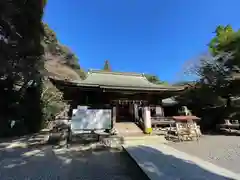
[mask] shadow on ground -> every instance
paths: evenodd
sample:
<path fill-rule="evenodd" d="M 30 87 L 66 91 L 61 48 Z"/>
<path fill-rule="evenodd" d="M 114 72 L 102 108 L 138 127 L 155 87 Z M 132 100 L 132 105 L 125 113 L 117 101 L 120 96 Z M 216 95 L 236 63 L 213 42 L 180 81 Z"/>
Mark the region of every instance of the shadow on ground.
<path fill-rule="evenodd" d="M 161 180 L 159 179 L 168 180 L 182 179 L 187 180 L 196 180 L 194 179 L 201 180 L 224 180 L 228 179 L 229 180 L 233 180 L 233 178 L 225 177 L 225 175 L 220 175 L 203 168 L 195 164 L 190 161 L 187 161 L 183 159 L 178 158 L 172 155 L 165 154 L 158 150 L 150 147 L 141 145 L 142 146 L 132 147 L 128 147 L 126 148 L 128 152 L 130 152 L 134 158 L 139 160 L 139 166 L 143 168 L 145 172 L 149 175 L 150 179 L 154 179 Z M 142 158 L 137 158 L 142 155 L 146 157 Z"/>
<path fill-rule="evenodd" d="M 240 136 L 240 130 L 231 130 L 225 129 L 227 130 L 219 130 L 213 131 L 203 132 L 203 135 L 217 135 L 232 136 Z"/>
<path fill-rule="evenodd" d="M 64 180 L 73 180 L 77 179 L 90 180 L 96 180 L 100 179 L 109 180 L 148 180 L 147 176 L 143 173 L 133 160 L 129 157 L 127 153 L 121 149 L 107 148 L 100 144 L 93 142 L 74 144 L 67 148 L 54 148 L 53 146 L 42 143 L 39 136 L 34 135 L 32 136 L 26 136 L 19 138 L 4 140 L 0 141 L 0 179 L 16 179 L 21 180 L 25 179 Z M 140 161 L 141 166 L 150 173 L 150 176 L 158 176 L 158 179 L 170 180 L 181 179 L 187 180 L 190 179 L 205 179 L 213 180 L 230 179 L 219 175 L 215 174 L 194 164 L 175 157 L 171 155 L 164 154 L 158 150 L 145 146 L 136 146 L 129 149 L 132 152 L 137 153 L 141 153 L 141 156 L 145 156 L 144 160 Z"/>
<path fill-rule="evenodd" d="M 68 148 L 56 148 L 51 145 L 43 144 L 37 137 L 31 136 L 23 136 L 25 137 L 2 140 L 0 142 L 0 179 L 16 179 L 21 180 L 30 179 L 59 180 L 73 180 L 77 179 L 90 180 L 96 180 L 100 179 L 109 180 L 131 180 L 148 179 L 140 169 L 128 155 L 121 149 L 107 148 L 95 142 L 89 142 L 85 144 L 82 142 L 78 144 L 75 143 Z"/>

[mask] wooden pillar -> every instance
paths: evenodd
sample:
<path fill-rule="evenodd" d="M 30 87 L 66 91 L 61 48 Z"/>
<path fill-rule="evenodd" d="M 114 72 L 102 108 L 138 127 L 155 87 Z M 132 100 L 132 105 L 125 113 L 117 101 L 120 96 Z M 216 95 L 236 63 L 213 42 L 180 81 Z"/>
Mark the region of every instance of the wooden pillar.
<path fill-rule="evenodd" d="M 112 128 L 116 127 L 115 126 L 117 113 L 117 108 L 115 104 L 112 108 Z"/>
<path fill-rule="evenodd" d="M 139 120 L 138 107 L 136 103 L 134 103 L 134 121 L 137 122 Z"/>
<path fill-rule="evenodd" d="M 150 107 L 148 106 L 144 106 L 143 111 L 144 128 L 144 133 L 149 134 L 153 133 L 152 132 L 151 117 L 150 111 Z"/>

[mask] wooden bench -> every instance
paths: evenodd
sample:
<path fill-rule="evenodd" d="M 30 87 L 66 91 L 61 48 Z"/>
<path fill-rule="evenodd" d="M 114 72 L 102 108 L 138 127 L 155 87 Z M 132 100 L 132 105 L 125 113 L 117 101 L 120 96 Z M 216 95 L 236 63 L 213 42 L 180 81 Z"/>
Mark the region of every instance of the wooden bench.
<path fill-rule="evenodd" d="M 225 119 L 224 122 L 224 124 L 218 124 L 217 127 L 219 129 L 223 129 L 221 128 L 229 130 L 230 133 L 232 130 L 239 130 L 240 129 L 240 125 L 238 120 L 232 120 L 232 121 L 231 123 L 229 119 Z"/>

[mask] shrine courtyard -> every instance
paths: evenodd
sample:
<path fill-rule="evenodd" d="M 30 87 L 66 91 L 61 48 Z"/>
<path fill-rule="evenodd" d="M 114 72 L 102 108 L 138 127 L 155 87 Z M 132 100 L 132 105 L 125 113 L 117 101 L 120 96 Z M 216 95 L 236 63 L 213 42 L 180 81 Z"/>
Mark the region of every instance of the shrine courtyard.
<path fill-rule="evenodd" d="M 133 160 L 129 156 L 126 152 L 120 149 L 105 149 L 100 146 L 93 145 L 83 146 L 81 145 L 73 146 L 69 149 L 63 148 L 56 148 L 46 145 L 27 146 L 27 143 L 34 142 L 34 137 L 24 137 L 16 139 L 1 140 L 0 147 L 0 179 L 16 179 L 21 180 L 28 179 L 62 179 L 66 180 L 71 179 L 83 179 L 87 180 L 102 179 L 110 180 L 115 179 L 127 180 L 148 179 Z M 194 164 L 184 161 L 171 155 L 174 151 L 169 147 L 174 147 L 177 152 L 177 156 L 184 152 L 197 158 L 224 168 L 236 174 L 240 172 L 239 164 L 240 158 L 239 152 L 240 148 L 239 137 L 235 136 L 203 136 L 199 142 L 168 143 L 162 152 L 145 146 L 140 146 L 137 148 L 132 148 L 133 151 L 144 150 L 144 155 L 147 159 L 144 163 L 145 167 L 150 171 L 164 178 L 173 179 L 176 177 L 187 179 L 200 178 L 196 175 L 204 175 L 205 179 L 226 179 L 225 177 L 217 175 L 211 172 L 211 166 L 208 170 Z M 155 166 L 151 162 L 151 158 L 156 159 L 160 166 L 158 167 L 159 171 L 154 171 Z"/>
<path fill-rule="evenodd" d="M 46 144 L 33 143 L 44 137 L 38 136 L 33 137 L 27 136 L 25 137 L 0 141 L 0 179 L 16 179 L 20 180 L 29 179 L 37 179 L 46 180 L 51 179 L 68 180 L 73 179 L 95 180 L 99 179 L 110 180 L 145 180 L 149 179 L 153 180 L 158 179 L 185 179 L 183 180 L 200 179 L 218 180 L 225 179 L 240 179 L 239 173 L 240 149 L 239 136 L 225 136 L 213 135 L 209 136 L 205 135 L 198 141 L 175 143 L 168 142 L 166 143 L 153 142 L 152 144 L 130 144 L 118 149 L 105 147 L 98 143 L 88 144 L 78 144 L 74 145 L 69 148 L 56 147 Z M 127 121 L 133 126 L 138 119 L 137 107 L 143 109 L 144 118 L 142 131 L 146 133 L 151 129 L 151 115 L 149 107 L 152 106 L 162 107 L 161 100 L 181 93 L 184 89 L 180 87 L 161 85 L 155 85 L 147 81 L 144 75 L 129 73 L 118 73 L 91 71 L 86 79 L 81 82 L 71 82 L 63 80 L 52 79 L 56 86 L 63 91 L 65 100 L 69 102 L 71 108 L 75 108 L 79 105 L 87 105 L 95 108 L 108 109 L 112 111 L 110 119 L 112 128 L 123 124 Z"/>
<path fill-rule="evenodd" d="M 239 164 L 240 160 L 240 136 L 236 136 L 216 135 L 204 135 L 199 142 L 194 141 L 190 142 L 172 143 L 167 144 L 174 148 L 187 153 L 198 157 L 207 161 L 230 170 L 236 173 L 240 173 L 240 168 Z"/>

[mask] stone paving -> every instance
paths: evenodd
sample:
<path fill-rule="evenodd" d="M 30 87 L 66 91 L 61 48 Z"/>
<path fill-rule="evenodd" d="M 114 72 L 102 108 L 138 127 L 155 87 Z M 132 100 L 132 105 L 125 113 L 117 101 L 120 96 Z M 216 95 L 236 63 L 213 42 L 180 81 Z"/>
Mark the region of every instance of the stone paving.
<path fill-rule="evenodd" d="M 97 144 L 85 145 L 74 145 L 69 148 L 53 148 L 52 146 L 48 145 L 35 144 L 29 147 L 28 142 L 29 138 L 4 141 L 0 142 L 0 179 L 3 180 L 66 180 L 73 180 L 77 179 L 82 180 L 129 180 L 148 179 L 128 155 L 120 149 L 108 149 Z"/>
<path fill-rule="evenodd" d="M 152 180 L 212 180 L 240 180 L 240 175 L 238 174 L 208 162 L 196 157 L 183 152 L 177 150 L 167 145 L 163 144 L 151 144 L 147 143 L 147 144 L 138 145 L 134 144 L 134 145 L 129 144 L 124 146 L 125 149 L 148 176 Z"/>
<path fill-rule="evenodd" d="M 167 144 L 181 151 L 191 154 L 200 158 L 208 161 L 212 163 L 230 170 L 236 173 L 240 173 L 240 136 L 235 136 L 215 135 L 203 135 L 197 143 L 197 141 L 193 141 L 176 143 L 171 143 Z"/>

